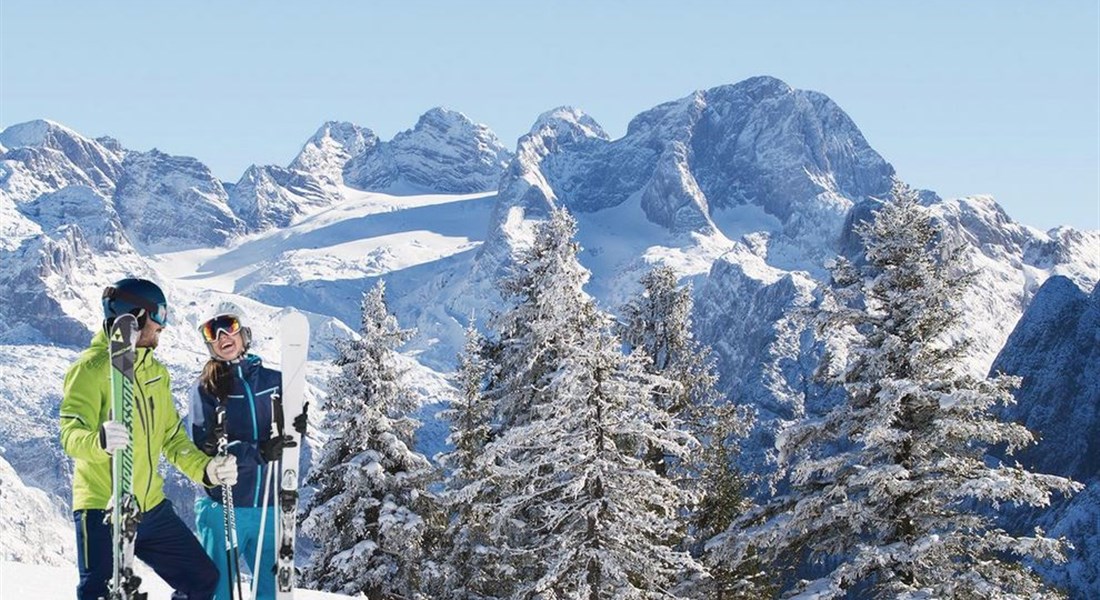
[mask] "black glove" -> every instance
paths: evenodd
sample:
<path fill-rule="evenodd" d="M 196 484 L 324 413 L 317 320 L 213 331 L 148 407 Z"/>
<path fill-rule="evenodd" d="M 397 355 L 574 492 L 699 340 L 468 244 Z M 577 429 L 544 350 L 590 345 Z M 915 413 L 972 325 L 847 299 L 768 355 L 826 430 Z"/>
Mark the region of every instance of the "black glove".
<path fill-rule="evenodd" d="M 296 447 L 297 443 L 289 436 L 277 436 L 265 441 L 259 443 L 259 451 L 264 461 L 269 463 L 281 460 L 283 448 Z"/>
<path fill-rule="evenodd" d="M 293 428 L 298 434 L 304 437 L 306 433 L 308 421 L 307 413 L 308 411 L 309 402 L 306 402 L 303 406 L 302 412 L 297 416 L 295 418 L 293 422 Z"/>
<path fill-rule="evenodd" d="M 202 452 L 208 456 L 214 456 L 218 454 L 218 448 L 219 440 L 214 431 L 210 431 L 203 442 L 199 447 Z"/>

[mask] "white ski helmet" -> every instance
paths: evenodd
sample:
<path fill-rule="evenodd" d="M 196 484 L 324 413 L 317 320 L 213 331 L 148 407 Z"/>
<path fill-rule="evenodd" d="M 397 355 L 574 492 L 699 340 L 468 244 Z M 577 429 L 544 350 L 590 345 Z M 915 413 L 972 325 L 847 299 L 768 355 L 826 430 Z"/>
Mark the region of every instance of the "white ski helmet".
<path fill-rule="evenodd" d="M 213 309 L 213 316 L 203 321 L 198 328 L 200 334 L 212 359 L 219 359 L 212 348 L 219 332 L 235 333 L 239 329 L 243 346 L 242 355 L 248 351 L 251 345 L 252 339 L 251 328 L 244 325 L 243 310 L 234 302 L 226 300 L 221 302 Z M 224 327 L 215 326 L 211 332 L 205 331 L 208 327 L 216 324 L 215 322 L 223 319 L 228 321 Z"/>

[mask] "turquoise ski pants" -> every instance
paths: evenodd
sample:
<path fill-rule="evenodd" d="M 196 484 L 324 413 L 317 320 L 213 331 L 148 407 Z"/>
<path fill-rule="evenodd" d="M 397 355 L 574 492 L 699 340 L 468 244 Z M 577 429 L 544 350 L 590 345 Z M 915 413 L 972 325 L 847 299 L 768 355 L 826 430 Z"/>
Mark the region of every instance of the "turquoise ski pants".
<path fill-rule="evenodd" d="M 227 567 L 223 506 L 204 495 L 196 500 L 195 505 L 197 533 L 202 546 L 219 570 L 219 581 L 216 591 L 215 600 L 230 600 Z M 259 530 L 263 507 L 238 507 L 234 510 L 240 561 L 244 565 L 240 572 L 251 572 L 254 567 L 256 552 L 259 545 Z M 268 507 L 258 581 L 257 600 L 275 600 L 275 588 L 274 565 L 275 561 L 275 537 L 274 532 L 276 515 L 274 507 Z M 242 582 L 243 593 L 248 596 L 247 582 Z"/>

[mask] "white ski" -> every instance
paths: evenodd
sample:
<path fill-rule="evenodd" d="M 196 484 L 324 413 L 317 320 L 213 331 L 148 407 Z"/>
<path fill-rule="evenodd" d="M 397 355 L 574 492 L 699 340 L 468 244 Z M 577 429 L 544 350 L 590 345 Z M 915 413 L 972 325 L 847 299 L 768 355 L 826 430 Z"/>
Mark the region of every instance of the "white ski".
<path fill-rule="evenodd" d="M 282 402 L 283 433 L 292 437 L 295 443 L 283 449 L 280 467 L 276 528 L 276 600 L 289 600 L 293 598 L 296 575 L 294 553 L 298 500 L 299 456 L 303 441 L 293 427 L 293 422 L 302 412 L 305 399 L 305 373 L 309 343 L 309 323 L 304 314 L 292 310 L 281 319 L 282 341 L 281 370 L 282 374 L 282 397 L 276 401 Z"/>

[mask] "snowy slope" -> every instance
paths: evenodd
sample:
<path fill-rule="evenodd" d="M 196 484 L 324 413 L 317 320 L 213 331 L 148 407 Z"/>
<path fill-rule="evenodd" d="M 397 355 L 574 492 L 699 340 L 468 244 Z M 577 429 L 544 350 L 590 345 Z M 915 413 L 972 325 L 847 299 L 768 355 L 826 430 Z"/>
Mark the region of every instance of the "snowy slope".
<path fill-rule="evenodd" d="M 71 565 L 64 567 L 30 564 L 5 559 L 0 562 L 0 600 L 68 600 L 74 596 L 78 580 L 76 567 Z M 172 590 L 161 580 L 139 563 L 139 575 L 143 578 L 142 589 L 153 600 L 167 599 L 170 595 Z M 337 600 L 351 598 L 347 596 L 307 590 L 297 589 L 294 598 L 304 600 Z"/>
<path fill-rule="evenodd" d="M 75 537 L 71 520 L 65 517 L 69 513 L 60 501 L 39 489 L 25 485 L 8 462 L 0 456 L 0 500 L 5 508 L 0 513 L 0 531 L 4 532 L 0 537 L 0 559 L 7 561 L 20 561 L 54 566 L 73 565 L 75 561 Z"/>
<path fill-rule="evenodd" d="M 485 237 L 485 223 L 495 199 L 492 194 L 399 196 L 359 191 L 343 187 L 342 203 L 297 221 L 292 226 L 241 239 L 233 248 L 164 254 L 154 259 L 164 274 L 193 286 L 243 294 L 274 306 L 293 306 L 337 318 L 352 327 L 358 327 L 360 296 L 378 277 L 386 277 L 389 295 L 398 307 L 408 304 L 407 292 L 447 266 L 475 252 Z M 461 327 L 457 327 L 447 341 L 449 345 L 461 344 Z"/>

